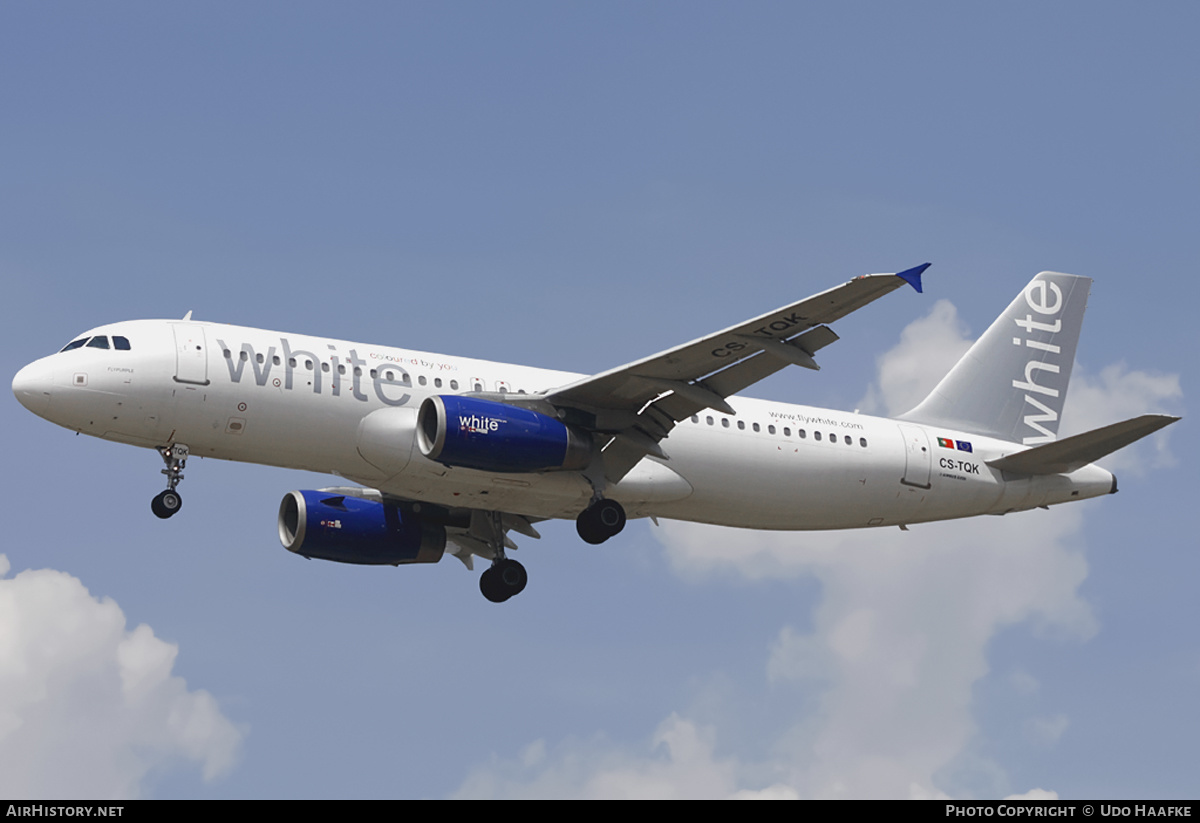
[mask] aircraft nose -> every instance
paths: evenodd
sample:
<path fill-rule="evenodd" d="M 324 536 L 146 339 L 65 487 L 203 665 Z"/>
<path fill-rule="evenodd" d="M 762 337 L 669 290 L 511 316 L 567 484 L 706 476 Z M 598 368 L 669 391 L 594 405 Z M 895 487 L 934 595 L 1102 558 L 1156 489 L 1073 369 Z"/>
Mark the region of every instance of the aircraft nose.
<path fill-rule="evenodd" d="M 53 382 L 51 370 L 43 360 L 38 360 L 22 368 L 15 376 L 12 383 L 13 393 L 20 403 L 33 413 L 44 417 L 49 409 Z"/>

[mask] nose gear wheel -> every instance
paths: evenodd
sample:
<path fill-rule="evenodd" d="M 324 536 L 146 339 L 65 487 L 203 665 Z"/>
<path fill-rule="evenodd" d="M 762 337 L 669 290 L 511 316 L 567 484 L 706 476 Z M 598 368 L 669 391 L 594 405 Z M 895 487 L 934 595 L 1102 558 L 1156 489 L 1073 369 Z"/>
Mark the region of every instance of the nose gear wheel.
<path fill-rule="evenodd" d="M 181 495 L 176 491 L 176 487 L 183 478 L 183 470 L 190 452 L 188 446 L 181 444 L 171 444 L 173 445 L 157 448 L 166 466 L 161 473 L 166 475 L 168 488 L 153 498 L 151 504 L 152 512 L 161 519 L 166 519 L 178 512 L 182 505 Z"/>

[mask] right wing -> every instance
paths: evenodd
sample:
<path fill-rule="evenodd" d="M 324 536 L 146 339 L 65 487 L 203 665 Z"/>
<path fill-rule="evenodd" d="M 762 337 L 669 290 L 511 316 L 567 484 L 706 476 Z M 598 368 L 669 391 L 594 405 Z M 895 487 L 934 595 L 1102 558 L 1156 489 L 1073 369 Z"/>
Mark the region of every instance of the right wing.
<path fill-rule="evenodd" d="M 813 354 L 839 337 L 826 325 L 909 283 L 920 293 L 922 273 L 929 267 L 928 263 L 896 274 L 863 275 L 844 284 L 715 333 L 551 391 L 538 398 L 562 411 L 567 419 L 595 433 L 611 435 L 604 448 L 605 478 L 615 483 L 647 454 L 667 458 L 658 444 L 678 422 L 708 407 L 733 415 L 734 411 L 724 399 L 791 364 L 817 370 Z"/>

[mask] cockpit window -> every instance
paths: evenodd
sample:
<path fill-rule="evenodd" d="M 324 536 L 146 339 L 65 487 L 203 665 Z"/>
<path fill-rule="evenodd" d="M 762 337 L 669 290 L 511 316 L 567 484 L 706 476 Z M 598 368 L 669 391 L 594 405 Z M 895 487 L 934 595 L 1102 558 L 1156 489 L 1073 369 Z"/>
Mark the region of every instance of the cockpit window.
<path fill-rule="evenodd" d="M 59 353 L 78 349 L 84 347 L 102 349 L 110 349 L 109 339 L 106 335 L 80 338 L 71 342 L 61 349 Z M 131 350 L 131 345 L 127 337 L 114 335 L 112 339 L 112 349 L 126 351 Z"/>

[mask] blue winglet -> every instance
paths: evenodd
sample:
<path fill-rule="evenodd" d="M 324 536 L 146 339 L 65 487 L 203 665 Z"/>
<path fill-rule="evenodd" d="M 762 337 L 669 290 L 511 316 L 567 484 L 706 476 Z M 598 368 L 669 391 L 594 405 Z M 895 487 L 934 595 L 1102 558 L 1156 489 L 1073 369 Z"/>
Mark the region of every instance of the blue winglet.
<path fill-rule="evenodd" d="M 931 266 L 930 262 L 898 273 L 896 275 L 910 284 L 919 293 L 923 293 L 921 277 L 925 270 Z"/>

